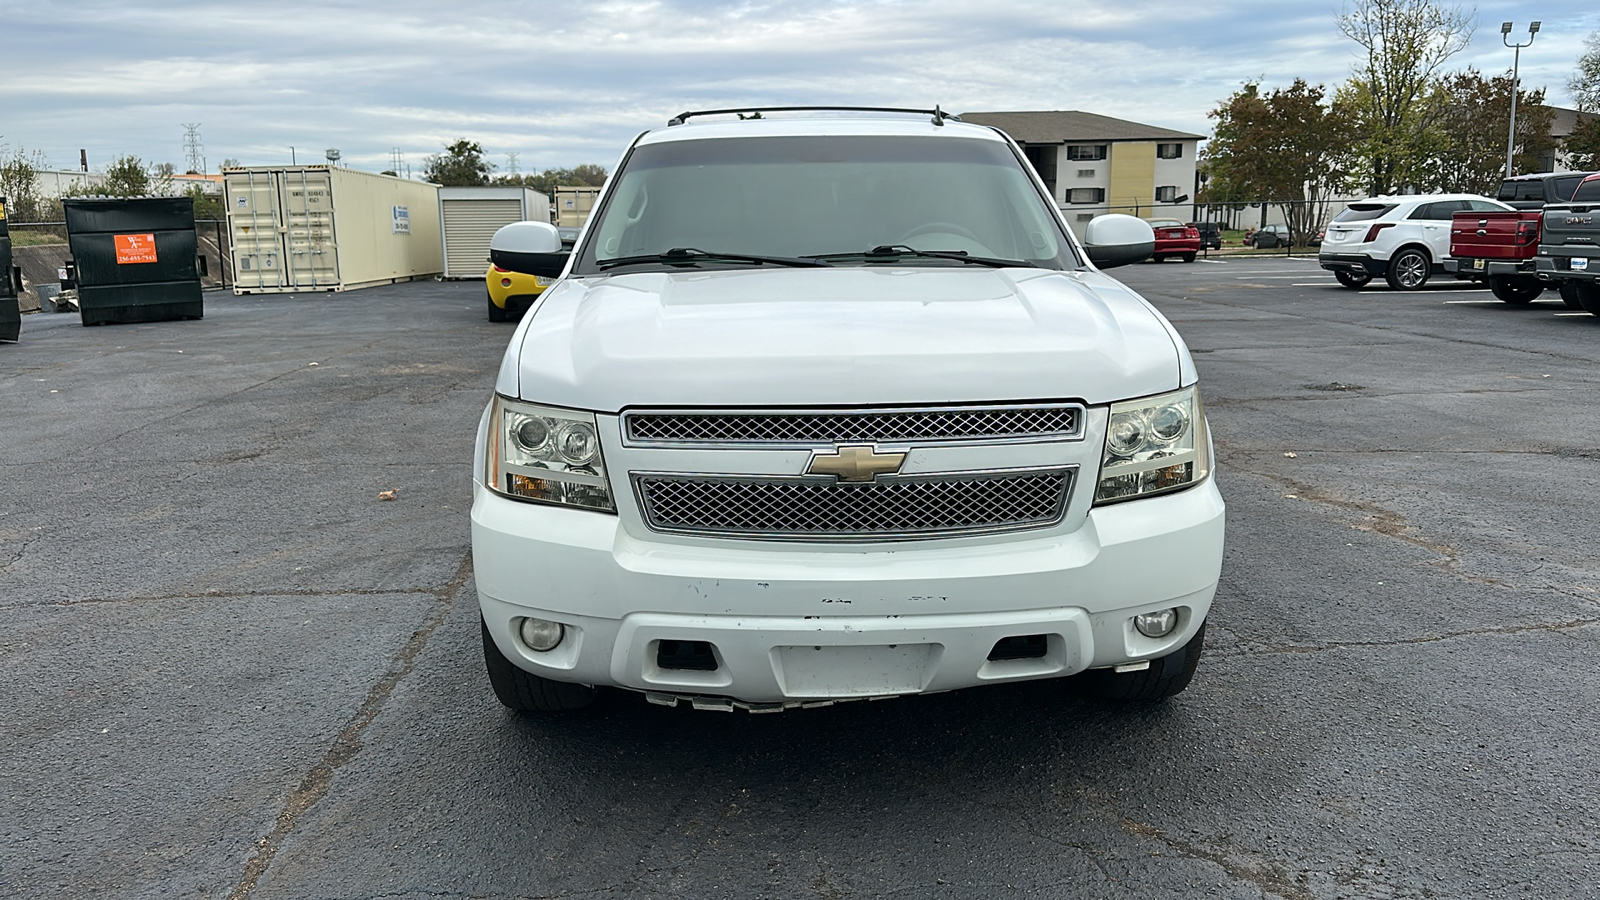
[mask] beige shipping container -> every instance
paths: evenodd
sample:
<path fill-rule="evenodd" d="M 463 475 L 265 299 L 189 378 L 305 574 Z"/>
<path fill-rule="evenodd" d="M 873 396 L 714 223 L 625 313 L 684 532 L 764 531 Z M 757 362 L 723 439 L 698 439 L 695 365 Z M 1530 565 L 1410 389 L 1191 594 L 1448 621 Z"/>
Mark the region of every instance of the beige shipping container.
<path fill-rule="evenodd" d="M 438 186 L 374 173 L 320 165 L 231 168 L 224 170 L 225 197 L 231 240 L 236 294 L 338 291 L 437 276 L 443 272 Z"/>
<path fill-rule="evenodd" d="M 517 186 L 487 186 L 483 187 L 442 187 L 438 189 L 443 239 L 444 279 L 483 279 L 488 266 L 490 240 L 499 228 L 517 221 L 535 221 L 548 223 L 552 220 L 550 199 L 542 193 Z"/>
<path fill-rule="evenodd" d="M 555 190 L 556 226 L 582 227 L 589 216 L 602 189 L 598 187 L 588 186 L 558 186 Z"/>

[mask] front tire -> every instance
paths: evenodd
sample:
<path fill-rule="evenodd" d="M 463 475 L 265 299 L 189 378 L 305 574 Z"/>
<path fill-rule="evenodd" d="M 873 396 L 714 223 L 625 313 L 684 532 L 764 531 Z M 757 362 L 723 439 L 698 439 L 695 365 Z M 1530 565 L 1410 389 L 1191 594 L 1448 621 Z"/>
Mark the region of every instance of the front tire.
<path fill-rule="evenodd" d="M 1385 275 L 1386 281 L 1391 289 L 1399 291 L 1408 291 L 1420 289 L 1426 284 L 1431 273 L 1432 262 L 1425 250 L 1415 247 L 1406 247 L 1399 251 L 1389 262 Z"/>
<path fill-rule="evenodd" d="M 1203 651 L 1205 622 L 1200 627 L 1186 644 L 1159 658 L 1151 660 L 1149 668 L 1138 672 L 1117 673 L 1111 669 L 1097 669 L 1084 672 L 1073 678 L 1078 694 L 1093 699 L 1127 702 L 1151 702 L 1163 700 L 1181 693 L 1191 681 Z"/>
<path fill-rule="evenodd" d="M 1347 270 L 1335 270 L 1335 276 L 1339 283 L 1345 287 L 1353 289 L 1358 289 L 1366 286 L 1372 279 L 1372 275 L 1365 273 L 1357 274 Z"/>
<path fill-rule="evenodd" d="M 1543 286 L 1536 278 L 1525 276 L 1496 276 L 1489 279 L 1491 290 L 1497 298 L 1509 304 L 1521 306 L 1529 304 L 1543 292 Z"/>
<path fill-rule="evenodd" d="M 480 620 L 485 662 L 490 682 L 497 699 L 508 708 L 521 713 L 544 713 L 576 710 L 594 703 L 596 691 L 590 686 L 547 679 L 521 669 L 505 657 L 494 642 L 485 623 Z"/>

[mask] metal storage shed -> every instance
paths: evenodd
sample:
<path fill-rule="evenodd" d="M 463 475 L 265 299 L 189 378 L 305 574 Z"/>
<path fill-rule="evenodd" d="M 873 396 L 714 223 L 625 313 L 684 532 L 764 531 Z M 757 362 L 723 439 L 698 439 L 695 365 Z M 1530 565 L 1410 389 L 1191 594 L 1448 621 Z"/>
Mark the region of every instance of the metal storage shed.
<path fill-rule="evenodd" d="M 525 188 L 512 186 L 442 187 L 438 190 L 443 237 L 444 279 L 482 279 L 487 269 L 490 239 L 500 227 L 519 221 L 550 222 L 551 201 L 545 194 Z"/>
<path fill-rule="evenodd" d="M 223 173 L 237 294 L 337 291 L 437 276 L 443 272 L 437 185 L 360 171 L 321 165 L 229 168 Z"/>

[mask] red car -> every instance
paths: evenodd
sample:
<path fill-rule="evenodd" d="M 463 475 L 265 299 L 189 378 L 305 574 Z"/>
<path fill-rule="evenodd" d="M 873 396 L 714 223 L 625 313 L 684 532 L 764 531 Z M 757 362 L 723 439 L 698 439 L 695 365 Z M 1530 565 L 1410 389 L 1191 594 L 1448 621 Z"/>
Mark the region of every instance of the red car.
<path fill-rule="evenodd" d="M 1157 219 L 1149 221 L 1155 235 L 1155 245 L 1152 260 L 1159 263 L 1169 256 L 1177 256 L 1187 263 L 1194 261 L 1200 249 L 1200 235 L 1197 228 L 1174 219 Z"/>

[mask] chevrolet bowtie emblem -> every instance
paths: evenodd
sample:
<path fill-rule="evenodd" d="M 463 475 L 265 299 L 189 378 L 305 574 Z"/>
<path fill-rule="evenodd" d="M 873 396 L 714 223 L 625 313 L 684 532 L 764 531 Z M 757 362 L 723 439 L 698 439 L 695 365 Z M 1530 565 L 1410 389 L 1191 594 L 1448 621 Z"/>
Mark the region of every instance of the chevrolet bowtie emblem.
<path fill-rule="evenodd" d="M 831 451 L 815 450 L 805 474 L 813 475 L 834 475 L 844 482 L 872 482 L 878 474 L 890 474 L 898 472 L 907 454 L 903 451 L 880 451 L 872 444 L 840 445 Z"/>

